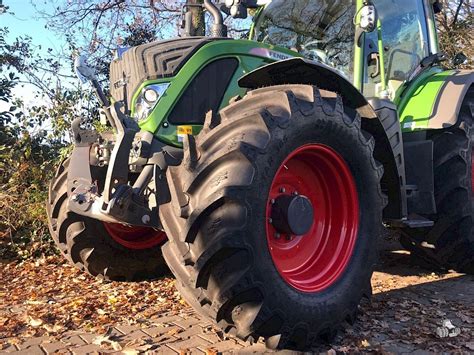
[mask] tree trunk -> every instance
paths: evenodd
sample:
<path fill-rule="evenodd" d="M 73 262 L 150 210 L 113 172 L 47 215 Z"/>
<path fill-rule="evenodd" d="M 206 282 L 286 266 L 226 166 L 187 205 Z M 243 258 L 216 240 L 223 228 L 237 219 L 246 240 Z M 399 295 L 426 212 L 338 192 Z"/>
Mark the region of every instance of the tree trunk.
<path fill-rule="evenodd" d="M 186 20 L 190 23 L 187 24 L 187 34 L 191 36 L 205 36 L 205 22 L 204 11 L 202 6 L 193 6 L 196 5 L 202 5 L 204 0 L 188 0 L 188 4 L 190 5 L 187 10 L 189 14 L 186 16 Z"/>

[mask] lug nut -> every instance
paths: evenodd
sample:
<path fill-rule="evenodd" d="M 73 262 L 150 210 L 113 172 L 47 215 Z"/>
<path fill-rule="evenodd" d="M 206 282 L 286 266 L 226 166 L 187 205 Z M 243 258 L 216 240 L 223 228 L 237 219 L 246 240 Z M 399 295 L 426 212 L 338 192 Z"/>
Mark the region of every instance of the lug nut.
<path fill-rule="evenodd" d="M 273 223 L 273 219 L 271 218 L 269 218 L 268 221 L 268 223 L 272 224 Z"/>
<path fill-rule="evenodd" d="M 286 191 L 286 189 L 285 188 L 281 188 L 280 191 L 281 193 L 285 193 Z"/>
<path fill-rule="evenodd" d="M 271 202 L 272 205 L 275 204 L 276 200 L 275 202 L 275 199 L 272 199 Z"/>
<path fill-rule="evenodd" d="M 281 237 L 280 233 L 276 233 L 275 235 L 275 239 L 280 239 Z"/>

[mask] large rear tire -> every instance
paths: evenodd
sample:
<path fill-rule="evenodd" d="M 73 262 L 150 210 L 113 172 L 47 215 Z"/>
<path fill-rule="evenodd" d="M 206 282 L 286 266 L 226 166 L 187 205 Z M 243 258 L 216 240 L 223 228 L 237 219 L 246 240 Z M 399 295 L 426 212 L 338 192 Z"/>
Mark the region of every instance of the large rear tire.
<path fill-rule="evenodd" d="M 202 314 L 208 317 L 225 331 L 244 339 L 265 338 L 268 346 L 274 348 L 308 349 L 317 342 L 330 339 L 345 320 L 353 323 L 361 297 L 371 295 L 370 282 L 377 256 L 377 239 L 381 234 L 384 199 L 379 185 L 384 169 L 373 159 L 374 139 L 361 130 L 361 119 L 356 113 L 344 110 L 340 96 L 306 85 L 287 85 L 256 90 L 226 108 L 216 117 L 209 114 L 203 132 L 195 139 L 189 136 L 185 142 L 185 156 L 182 164 L 166 171 L 172 199 L 170 203 L 160 206 L 160 214 L 170 241 L 163 249 L 165 259 L 174 274 L 183 297 Z M 277 221 L 280 217 L 288 222 L 285 227 Z M 275 211 L 288 211 L 284 218 Z M 298 236 L 299 227 L 304 235 Z"/>
<path fill-rule="evenodd" d="M 168 240 L 163 232 L 147 228 L 132 228 L 114 224 L 108 224 L 67 211 L 67 171 L 70 160 L 66 160 L 58 169 L 50 185 L 47 207 L 48 222 L 50 233 L 57 246 L 65 258 L 79 268 L 94 276 L 114 281 L 139 281 L 159 278 L 169 272 L 161 252 L 161 246 Z"/>
<path fill-rule="evenodd" d="M 436 221 L 433 228 L 420 230 L 406 229 L 402 230 L 401 242 L 403 246 L 415 254 L 417 259 L 422 259 L 429 264 L 441 269 L 454 269 L 460 272 L 474 274 L 474 150 L 474 87 L 471 87 L 463 103 L 458 120 L 458 124 L 450 128 L 430 133 L 429 139 L 434 142 L 434 164 L 435 198 L 438 214 L 434 216 L 426 216 Z"/>

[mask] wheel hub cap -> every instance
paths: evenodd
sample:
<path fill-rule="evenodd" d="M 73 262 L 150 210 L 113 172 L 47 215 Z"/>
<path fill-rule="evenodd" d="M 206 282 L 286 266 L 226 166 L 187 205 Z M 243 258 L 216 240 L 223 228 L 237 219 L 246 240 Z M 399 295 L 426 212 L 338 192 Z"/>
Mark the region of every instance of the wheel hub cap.
<path fill-rule="evenodd" d="M 279 195 L 272 207 L 272 211 L 271 216 L 275 229 L 280 233 L 299 236 L 308 233 L 313 223 L 314 215 L 313 207 L 310 200 L 306 196 L 294 195 Z"/>

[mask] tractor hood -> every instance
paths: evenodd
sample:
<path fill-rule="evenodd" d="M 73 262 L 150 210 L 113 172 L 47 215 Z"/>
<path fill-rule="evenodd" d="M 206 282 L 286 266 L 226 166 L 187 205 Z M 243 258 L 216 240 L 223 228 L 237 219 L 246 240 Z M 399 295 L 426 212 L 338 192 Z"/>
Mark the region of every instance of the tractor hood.
<path fill-rule="evenodd" d="M 158 41 L 134 47 L 126 51 L 117 59 L 112 62 L 110 68 L 110 87 L 111 95 L 114 101 L 124 101 L 129 109 L 132 98 L 135 92 L 142 83 L 147 80 L 151 80 L 175 76 L 182 67 L 193 54 L 203 46 L 212 41 L 225 39 L 221 38 L 192 37 Z"/>

